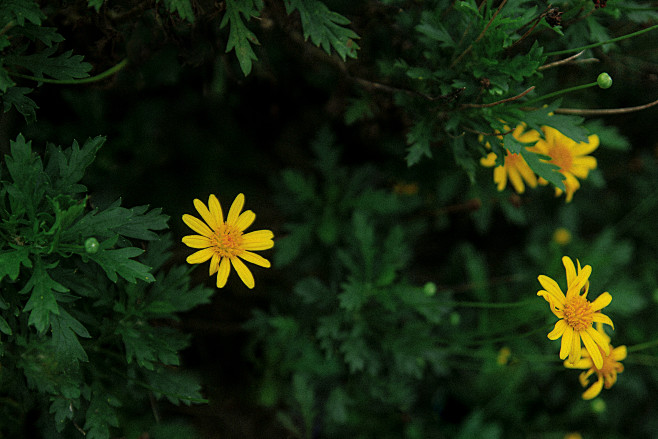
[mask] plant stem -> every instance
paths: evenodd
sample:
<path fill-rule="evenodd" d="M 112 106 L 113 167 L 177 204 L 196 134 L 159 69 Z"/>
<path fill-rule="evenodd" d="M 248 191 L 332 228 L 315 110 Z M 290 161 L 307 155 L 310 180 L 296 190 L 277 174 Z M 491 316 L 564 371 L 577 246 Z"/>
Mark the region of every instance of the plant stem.
<path fill-rule="evenodd" d="M 656 346 L 658 346 L 658 339 L 654 339 L 654 340 L 648 342 L 642 343 L 629 347 L 627 347 L 627 352 L 636 352 L 642 350 L 643 350 Z"/>
<path fill-rule="evenodd" d="M 577 48 L 563 50 L 561 51 L 556 51 L 547 53 L 546 56 L 550 56 L 559 55 L 577 52 L 584 50 L 598 47 L 607 44 L 619 41 L 639 35 L 650 31 L 654 29 L 658 28 L 658 23 L 648 28 L 615 38 L 601 42 L 588 45 Z"/>
<path fill-rule="evenodd" d="M 113 67 L 95 76 L 81 79 L 63 80 L 44 78 L 40 78 L 28 75 L 24 75 L 16 72 L 9 72 L 10 75 L 13 76 L 45 83 L 65 85 L 89 83 L 99 81 L 114 74 L 124 68 L 128 64 L 128 59 L 124 59 Z"/>
<path fill-rule="evenodd" d="M 592 83 L 590 83 L 572 87 L 560 90 L 550 93 L 531 99 L 528 101 L 523 102 L 524 105 L 530 103 L 536 102 L 547 99 L 566 93 L 596 86 L 598 85 L 597 81 Z"/>

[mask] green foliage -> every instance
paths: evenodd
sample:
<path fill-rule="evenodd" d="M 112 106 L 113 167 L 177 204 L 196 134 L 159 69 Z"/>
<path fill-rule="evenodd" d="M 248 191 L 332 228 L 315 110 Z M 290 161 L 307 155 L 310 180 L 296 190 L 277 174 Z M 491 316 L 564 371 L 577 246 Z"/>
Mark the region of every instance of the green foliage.
<path fill-rule="evenodd" d="M 177 319 L 176 314 L 208 302 L 212 291 L 201 287 L 190 288 L 186 267 L 172 267 L 167 271 L 162 268 L 169 256 L 170 237 L 157 234 L 167 227 L 168 217 L 158 209 L 148 210 L 148 206 L 124 209 L 118 201 L 104 208 L 87 208 L 86 187 L 79 183 L 105 139 L 98 137 L 66 149 L 49 143 L 43 159 L 33 151 L 32 143 L 20 135 L 10 145 L 10 154 L 5 157 L 0 195 L 2 246 L 0 250 L 2 291 L 0 329 L 4 334 L 1 351 L 3 371 L 0 381 L 0 393 L 14 404 L 15 415 L 43 409 L 55 417 L 49 423 L 66 438 L 77 428 L 85 431 L 87 437 L 106 439 L 114 437 L 123 400 L 138 388 L 149 389 L 158 398 L 165 397 L 175 404 L 201 402 L 200 387 L 195 378 L 173 372 L 164 366 L 180 366 L 178 352 L 189 344 L 189 338 L 164 322 Z M 6 411 L 0 423 L 3 435 L 16 435 Z M 146 251 L 130 240 L 150 242 Z"/>
<path fill-rule="evenodd" d="M 230 23 L 230 31 L 226 51 L 235 50 L 241 68 L 246 77 L 251 71 L 252 67 L 252 62 L 258 58 L 251 47 L 252 44 L 259 44 L 258 40 L 254 33 L 248 29 L 243 20 L 243 16 L 247 19 L 258 16 L 259 11 L 262 7 L 262 0 L 227 0 L 226 5 L 226 12 L 219 27 L 224 27 Z"/>

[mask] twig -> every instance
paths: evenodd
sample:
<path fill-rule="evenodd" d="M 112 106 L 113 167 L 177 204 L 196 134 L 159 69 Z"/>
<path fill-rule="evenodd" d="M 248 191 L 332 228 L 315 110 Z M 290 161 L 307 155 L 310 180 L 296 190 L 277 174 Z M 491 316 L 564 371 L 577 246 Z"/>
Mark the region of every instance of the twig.
<path fill-rule="evenodd" d="M 524 96 L 531 91 L 535 89 L 535 86 L 531 86 L 530 88 L 519 94 L 515 96 L 498 101 L 486 104 L 462 104 L 460 108 L 486 108 L 491 107 L 502 104 L 508 102 L 516 100 Z"/>
<path fill-rule="evenodd" d="M 514 130 L 515 129 L 511 129 L 502 133 L 500 132 L 489 133 L 483 132 L 466 127 L 462 128 L 466 131 L 476 134 L 484 136 L 505 136 L 513 132 Z"/>
<path fill-rule="evenodd" d="M 538 70 L 542 70 L 558 66 L 569 62 L 573 60 L 582 55 L 585 51 L 586 50 L 583 50 L 578 53 L 567 58 L 550 63 L 541 66 L 536 69 Z"/>
<path fill-rule="evenodd" d="M 564 108 L 558 108 L 554 110 L 554 113 L 565 114 L 592 115 L 602 115 L 621 114 L 639 111 L 658 105 L 658 100 L 639 106 L 622 108 L 606 109 L 586 109 Z M 521 110 L 536 110 L 536 107 L 526 107 Z"/>

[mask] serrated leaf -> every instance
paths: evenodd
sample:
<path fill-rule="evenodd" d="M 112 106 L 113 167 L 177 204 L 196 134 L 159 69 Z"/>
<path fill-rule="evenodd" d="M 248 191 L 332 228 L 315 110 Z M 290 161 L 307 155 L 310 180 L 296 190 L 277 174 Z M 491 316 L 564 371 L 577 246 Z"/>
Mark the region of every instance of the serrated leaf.
<path fill-rule="evenodd" d="M 19 247 L 14 249 L 0 252 L 0 282 L 6 274 L 13 281 L 17 280 L 20 270 L 20 266 L 22 265 L 26 267 L 32 267 L 32 263 L 29 257 L 30 253 L 29 249 L 25 247 Z"/>
<path fill-rule="evenodd" d="M 99 384 L 93 392 L 91 400 L 86 412 L 86 418 L 84 426 L 86 432 L 85 439 L 108 439 L 111 437 L 110 432 L 110 427 L 119 427 L 119 422 L 115 408 L 121 406 L 120 402 L 117 398 L 101 389 Z"/>
<path fill-rule="evenodd" d="M 13 65 L 25 68 L 31 71 L 36 78 L 44 78 L 45 74 L 57 80 L 71 80 L 89 77 L 88 73 L 92 68 L 91 64 L 83 61 L 83 56 L 79 55 L 73 55 L 72 51 L 65 52 L 58 56 L 52 56 L 58 48 L 54 46 L 35 54 L 29 55 L 10 55 L 6 56 L 5 61 L 7 65 Z"/>
<path fill-rule="evenodd" d="M 16 85 L 14 81 L 11 78 L 7 70 L 2 67 L 2 60 L 0 60 L 0 92 L 5 93 L 10 89 Z M 4 111 L 7 112 L 11 107 L 11 105 L 4 102 Z M 3 102 L 5 99 L 3 96 Z"/>
<path fill-rule="evenodd" d="M 61 397 L 56 397 L 52 396 L 51 399 L 51 405 L 49 411 L 50 414 L 54 415 L 55 424 L 57 431 L 61 433 L 61 431 L 67 426 L 67 421 L 73 419 L 74 413 L 73 406 L 73 402 L 67 398 Z"/>
<path fill-rule="evenodd" d="M 99 149 L 105 142 L 106 138 L 101 136 L 87 139 L 81 148 L 76 140 L 74 140 L 72 146 L 63 150 L 58 146 L 48 145 L 47 156 L 49 159 L 46 166 L 46 172 L 50 175 L 54 190 L 65 193 L 75 194 L 86 191 L 86 187 L 77 183 L 82 179 L 87 168 L 94 160 Z"/>
<path fill-rule="evenodd" d="M 144 312 L 154 317 L 165 316 L 171 318 L 171 314 L 175 312 L 183 312 L 188 311 L 201 304 L 206 304 L 210 302 L 210 298 L 215 290 L 199 285 L 190 290 L 189 285 L 190 280 L 187 273 L 189 268 L 185 266 L 176 266 L 164 275 L 158 275 L 158 281 L 154 284 L 149 292 L 144 309 Z M 148 253 L 151 252 L 151 247 Z"/>
<path fill-rule="evenodd" d="M 244 75 L 248 76 L 252 69 L 252 61 L 258 60 L 250 44 L 260 44 L 255 34 L 248 29 L 242 19 L 242 14 L 248 19 L 253 16 L 257 17 L 262 6 L 262 0 L 226 0 L 226 11 L 219 28 L 223 28 L 230 23 L 229 39 L 227 44 L 226 53 L 234 49 Z"/>
<path fill-rule="evenodd" d="M 526 112 L 523 117 L 523 120 L 530 128 L 541 132 L 541 126 L 544 125 L 554 128 L 566 136 L 577 142 L 588 142 L 588 132 L 582 125 L 584 118 L 579 116 L 574 116 L 558 114 L 552 114 L 555 109 L 559 107 L 561 101 L 559 100 L 544 107 L 539 108 L 535 110 Z"/>
<path fill-rule="evenodd" d="M 359 47 L 354 41 L 360 37 L 353 31 L 345 26 L 350 25 L 350 20 L 343 16 L 328 9 L 326 5 L 318 0 L 285 0 L 286 11 L 289 15 L 296 10 L 300 15 L 305 40 L 311 39 L 312 43 L 323 49 L 326 53 L 330 54 L 332 48 L 336 51 L 344 62 L 347 57 L 356 58 Z"/>
<path fill-rule="evenodd" d="M 10 149 L 11 155 L 5 157 L 5 162 L 8 170 L 13 180 L 13 184 L 5 183 L 5 188 L 7 189 L 13 213 L 17 215 L 27 213 L 30 219 L 34 219 L 36 214 L 37 207 L 44 195 L 47 182 L 47 177 L 43 171 L 42 163 L 40 157 L 33 153 L 31 147 L 31 141 L 26 142 L 22 134 L 19 134 L 15 141 L 10 141 Z"/>
<path fill-rule="evenodd" d="M 86 328 L 77 320 L 70 315 L 64 308 L 60 307 L 58 315 L 51 315 L 52 341 L 53 348 L 56 354 L 59 359 L 65 359 L 68 361 L 88 361 L 87 355 L 84 349 L 78 340 L 78 336 L 86 338 L 91 337 Z"/>
<path fill-rule="evenodd" d="M 11 21 L 15 21 L 20 26 L 25 26 L 26 20 L 36 25 L 41 25 L 41 20 L 46 18 L 44 14 L 42 13 L 38 4 L 33 0 L 2 0 L 0 3 L 0 26 L 3 27 Z"/>
<path fill-rule="evenodd" d="M 97 13 L 98 13 L 100 9 L 104 2 L 104 0 L 88 0 L 88 5 L 90 8 L 94 8 Z"/>
<path fill-rule="evenodd" d="M 123 321 L 121 325 L 117 328 L 116 333 L 121 336 L 126 349 L 126 360 L 129 365 L 134 361 L 141 367 L 153 371 L 157 362 L 167 365 L 179 365 L 180 361 L 178 355 L 178 351 L 188 346 L 188 338 L 173 329 L 162 327 L 154 328 L 141 319 Z"/>
<path fill-rule="evenodd" d="M 50 318 L 51 314 L 60 315 L 60 310 L 55 296 L 55 292 L 69 292 L 67 288 L 52 279 L 48 273 L 47 270 L 55 265 L 44 266 L 40 259 L 37 259 L 34 265 L 34 269 L 30 279 L 20 293 L 25 294 L 32 291 L 28 301 L 23 308 L 23 312 L 30 312 L 28 324 L 35 326 L 38 332 L 43 333 L 50 325 Z"/>
<path fill-rule="evenodd" d="M 20 27 L 16 28 L 16 32 L 21 34 L 33 41 L 40 41 L 48 47 L 52 47 L 53 43 L 58 43 L 64 41 L 64 37 L 58 33 L 56 28 L 39 26 L 27 22 L 24 27 Z"/>
<path fill-rule="evenodd" d="M 432 157 L 432 153 L 430 149 L 430 143 L 432 139 L 432 124 L 424 119 L 421 119 L 415 123 L 408 133 L 407 136 L 407 142 L 408 146 L 406 160 L 408 166 L 411 166 L 419 162 L 423 156 L 430 158 Z"/>
<path fill-rule="evenodd" d="M 153 392 L 155 397 L 159 399 L 163 397 L 167 398 L 171 403 L 177 405 L 182 403 L 188 406 L 193 403 L 207 403 L 207 400 L 202 397 L 200 381 L 196 376 L 179 371 L 162 368 L 158 368 L 152 373 L 146 374 L 149 389 Z"/>
<path fill-rule="evenodd" d="M 33 100 L 25 95 L 32 93 L 33 89 L 24 87 L 11 87 L 2 95 L 4 113 L 10 111 L 13 106 L 17 111 L 22 114 L 28 123 L 36 121 L 36 109 L 39 108 Z M 0 69 L 0 85 L 2 82 L 2 73 L 4 70 Z"/>
<path fill-rule="evenodd" d="M 73 241 L 91 236 L 105 239 L 110 238 L 117 234 L 131 238 L 147 240 L 155 240 L 159 237 L 153 230 L 162 230 L 167 228 L 168 216 L 162 214 L 160 209 L 154 209 L 147 213 L 148 206 L 140 206 L 129 209 L 120 207 L 120 199 L 104 210 L 96 209 L 88 213 L 64 232 L 62 240 Z"/>
<path fill-rule="evenodd" d="M 111 281 L 116 283 L 118 279 L 117 274 L 129 282 L 134 283 L 138 279 L 148 283 L 154 282 L 156 280 L 150 272 L 151 268 L 131 258 L 141 255 L 145 251 L 135 247 L 129 247 L 111 250 L 107 248 L 113 245 L 116 239 L 110 239 L 101 243 L 101 250 L 93 254 L 87 254 L 88 257 L 98 263 L 104 270 Z"/>
<path fill-rule="evenodd" d="M 0 331 L 5 334 L 8 335 L 12 335 L 13 332 L 10 326 L 4 317 L 0 316 Z"/>
<path fill-rule="evenodd" d="M 194 20 L 194 12 L 192 8 L 190 0 L 164 0 L 164 3 L 167 9 L 171 12 L 177 12 L 181 18 L 188 21 L 193 24 Z"/>

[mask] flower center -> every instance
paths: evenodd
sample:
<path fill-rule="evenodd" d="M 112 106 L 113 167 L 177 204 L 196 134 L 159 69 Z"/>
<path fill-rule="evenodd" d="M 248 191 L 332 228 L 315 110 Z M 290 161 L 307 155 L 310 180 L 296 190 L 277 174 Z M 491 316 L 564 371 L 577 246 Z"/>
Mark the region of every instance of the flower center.
<path fill-rule="evenodd" d="M 573 162 L 573 157 L 572 153 L 569 148 L 562 144 L 556 142 L 548 153 L 551 158 L 551 162 L 559 167 L 561 171 L 568 171 L 571 169 Z"/>
<path fill-rule="evenodd" d="M 223 223 L 215 232 L 211 238 L 211 243 L 216 254 L 220 257 L 232 258 L 240 254 L 243 250 L 242 246 L 243 240 L 243 235 L 241 231 L 235 227 Z"/>
<path fill-rule="evenodd" d="M 593 313 L 590 302 L 580 295 L 576 295 L 568 300 L 563 310 L 566 322 L 572 328 L 577 331 L 583 331 L 592 325 L 593 317 Z"/>

